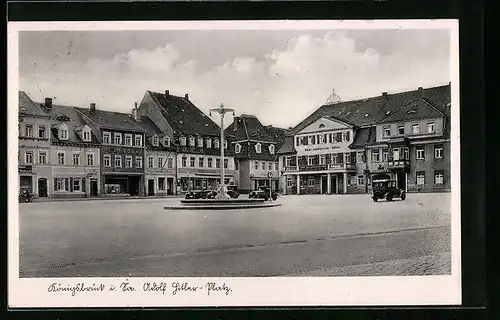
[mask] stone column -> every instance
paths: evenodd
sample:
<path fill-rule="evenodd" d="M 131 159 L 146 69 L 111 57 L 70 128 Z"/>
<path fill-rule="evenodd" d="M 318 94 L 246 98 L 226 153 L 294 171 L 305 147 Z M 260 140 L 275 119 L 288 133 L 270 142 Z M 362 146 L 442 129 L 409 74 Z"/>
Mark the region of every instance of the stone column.
<path fill-rule="evenodd" d="M 327 193 L 330 194 L 331 194 L 331 175 L 329 172 L 327 175 Z"/>
<path fill-rule="evenodd" d="M 299 194 L 300 194 L 300 176 L 298 173 L 296 176 L 296 189 L 297 189 L 296 193 Z"/>
<path fill-rule="evenodd" d="M 343 193 L 346 194 L 347 192 L 347 172 L 344 172 L 343 175 Z"/>

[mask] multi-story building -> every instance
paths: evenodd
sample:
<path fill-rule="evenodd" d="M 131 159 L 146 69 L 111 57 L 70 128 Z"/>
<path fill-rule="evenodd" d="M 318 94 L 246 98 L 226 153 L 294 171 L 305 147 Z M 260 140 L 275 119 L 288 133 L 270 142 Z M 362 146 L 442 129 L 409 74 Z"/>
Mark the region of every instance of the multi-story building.
<path fill-rule="evenodd" d="M 228 146 L 228 140 L 224 138 L 225 159 L 221 165 L 220 150 L 220 127 L 190 101 L 187 94 L 183 97 L 171 95 L 167 89 L 164 93 L 159 93 L 150 91 L 146 92 L 137 110 L 139 116 L 147 116 L 158 128 L 163 136 L 168 136 L 177 147 L 177 184 L 178 192 L 183 193 L 193 190 L 204 190 L 216 188 L 220 181 L 221 168 L 223 164 L 225 174 L 224 179 L 226 184 L 234 184 L 234 153 Z"/>
<path fill-rule="evenodd" d="M 137 120 L 140 126 L 144 128 L 146 137 L 145 152 L 145 165 L 146 196 L 176 195 L 176 182 L 177 160 L 176 147 L 171 140 L 171 138 L 168 134 L 162 133 L 160 129 L 146 116 L 140 116 L 137 111 L 137 105 L 132 113 L 133 117 Z"/>
<path fill-rule="evenodd" d="M 449 134 L 450 110 L 450 85 L 393 94 L 384 93 L 380 96 L 359 100 L 335 103 L 322 106 L 293 129 L 293 148 L 291 148 L 290 137 L 279 151 L 283 165 L 283 183 L 288 193 L 361 193 L 371 191 L 371 180 L 381 177 L 387 177 L 397 180 L 399 187 L 410 191 L 450 191 Z"/>
<path fill-rule="evenodd" d="M 280 175 L 277 150 L 283 142 L 284 129 L 272 127 L 265 127 L 254 115 L 242 115 L 235 117 L 233 123 L 225 129 L 225 134 L 231 138 L 231 148 L 234 150 L 237 181 L 237 185 L 240 192 L 249 192 L 257 189 L 262 186 L 269 186 L 270 182 L 272 190 L 279 190 L 279 179 Z"/>
<path fill-rule="evenodd" d="M 89 108 L 75 108 L 79 113 L 85 122 L 95 135 L 100 145 L 100 161 L 101 183 L 100 185 L 101 195 L 107 196 L 120 195 L 141 196 L 145 196 L 144 167 L 145 145 L 145 131 L 136 121 L 131 114 L 98 110 L 95 103 L 91 103 Z"/>
<path fill-rule="evenodd" d="M 50 132 L 51 136 L 51 144 L 48 156 L 50 162 L 52 181 L 49 183 L 50 197 L 55 198 L 66 198 L 95 197 L 99 195 L 100 187 L 99 189 L 100 172 L 99 145 L 94 132 L 83 120 L 74 107 L 68 106 L 54 105 L 51 98 L 46 98 L 44 103 L 39 106 L 47 116 L 50 116 L 51 122 Z"/>
<path fill-rule="evenodd" d="M 18 119 L 19 121 L 18 131 L 18 161 L 19 183 L 20 187 L 30 189 L 36 197 L 49 197 L 51 193 L 49 188 L 52 178 L 52 172 L 50 160 L 50 116 L 44 113 L 40 106 L 31 100 L 25 92 L 21 91 L 19 93 Z M 51 101 L 46 102 L 51 103 Z"/>

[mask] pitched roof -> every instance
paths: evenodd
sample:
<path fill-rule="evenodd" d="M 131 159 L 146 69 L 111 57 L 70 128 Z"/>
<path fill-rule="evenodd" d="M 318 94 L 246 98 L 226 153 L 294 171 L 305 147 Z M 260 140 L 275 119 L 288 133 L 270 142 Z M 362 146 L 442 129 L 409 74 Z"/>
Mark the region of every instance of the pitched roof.
<path fill-rule="evenodd" d="M 107 111 L 96 109 L 92 114 L 88 108 L 81 108 L 77 107 L 76 110 L 84 115 L 90 119 L 102 129 L 118 130 L 138 132 L 144 132 L 144 129 L 134 120 L 130 114 L 117 112 Z"/>
<path fill-rule="evenodd" d="M 366 128 L 361 128 L 356 131 L 353 143 L 349 146 L 351 149 L 360 148 L 365 147 L 363 146 L 375 143 L 376 139 L 376 128 L 374 127 L 370 127 Z"/>
<path fill-rule="evenodd" d="M 152 143 L 152 137 L 156 134 L 161 140 L 165 135 L 154 123 L 150 118 L 146 116 L 142 116 L 137 123 L 145 130 L 146 139 L 146 148 L 150 150 L 163 151 L 173 151 L 177 148 L 171 138 L 170 142 L 170 146 L 168 147 L 163 146 L 161 141 L 159 139 L 159 145 L 155 147 Z"/>
<path fill-rule="evenodd" d="M 57 125 L 51 128 L 51 138 L 53 143 L 68 143 L 91 144 L 97 144 L 98 140 L 94 132 L 91 131 L 91 142 L 83 141 L 80 137 L 78 133 L 81 129 L 86 123 L 74 106 L 55 105 L 53 104 L 51 109 L 40 107 L 44 114 L 51 117 L 52 121 L 58 121 L 58 125 L 64 123 L 68 126 L 68 140 L 59 140 L 58 135 Z M 44 105 L 40 103 L 39 106 Z"/>
<path fill-rule="evenodd" d="M 277 158 L 277 151 L 278 149 L 275 144 L 275 150 L 274 155 L 270 153 L 269 147 L 272 143 L 261 143 L 261 153 L 257 153 L 255 147 L 256 143 L 248 141 L 246 142 L 240 142 L 241 147 L 241 151 L 239 153 L 235 153 L 235 158 L 238 159 L 264 160 L 267 161 L 275 161 Z M 234 149 L 234 143 L 233 145 L 233 151 Z"/>
<path fill-rule="evenodd" d="M 392 94 L 388 94 L 369 98 L 324 105 L 319 108 L 300 123 L 292 129 L 296 134 L 321 117 L 338 119 L 357 126 L 362 126 L 369 125 L 380 122 L 392 113 L 403 107 L 420 99 L 422 103 L 418 101 L 418 105 L 424 106 L 423 101 L 427 102 L 438 108 L 445 108 L 446 104 L 450 102 L 450 85 L 448 85 L 404 92 Z M 394 119 L 395 121 L 400 119 Z"/>
<path fill-rule="evenodd" d="M 275 142 L 273 136 L 269 133 L 267 129 L 259 120 L 256 116 L 252 115 L 245 115 L 245 114 L 234 118 L 233 123 L 225 129 L 225 133 L 231 135 L 234 141 L 249 140 L 261 141 L 270 142 Z"/>
<path fill-rule="evenodd" d="M 281 147 L 279 148 L 278 153 L 279 154 L 291 154 L 296 153 L 296 151 L 294 147 L 294 137 L 290 135 L 286 135 L 284 138 L 284 141 Z"/>
<path fill-rule="evenodd" d="M 19 91 L 19 107 L 18 112 L 20 115 L 37 116 L 44 116 L 46 115 L 40 107 L 40 105 L 32 101 L 30 97 L 23 91 Z"/>
<path fill-rule="evenodd" d="M 215 136 L 220 136 L 220 128 L 209 116 L 205 114 L 186 98 L 163 93 L 148 91 L 149 94 L 155 103 L 160 107 L 165 118 L 174 131 L 174 135 L 192 135 Z"/>
<path fill-rule="evenodd" d="M 289 130 L 287 129 L 271 126 L 267 126 L 266 129 L 268 133 L 276 143 L 276 150 L 279 150 L 283 144 L 285 140 L 286 135 L 289 133 Z"/>

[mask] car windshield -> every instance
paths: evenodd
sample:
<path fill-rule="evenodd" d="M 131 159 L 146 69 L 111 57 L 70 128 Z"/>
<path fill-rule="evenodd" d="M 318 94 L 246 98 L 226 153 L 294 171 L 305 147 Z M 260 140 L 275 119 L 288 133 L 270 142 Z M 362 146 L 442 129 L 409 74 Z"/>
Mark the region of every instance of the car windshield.
<path fill-rule="evenodd" d="M 385 186 L 385 182 L 376 182 L 373 184 L 374 188 L 384 188 Z"/>

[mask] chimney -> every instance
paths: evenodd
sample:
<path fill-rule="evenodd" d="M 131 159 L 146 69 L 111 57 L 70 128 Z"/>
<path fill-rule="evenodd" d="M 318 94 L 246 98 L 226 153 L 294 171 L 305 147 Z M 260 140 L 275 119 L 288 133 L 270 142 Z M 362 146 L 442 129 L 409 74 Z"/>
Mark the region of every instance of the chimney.
<path fill-rule="evenodd" d="M 185 99 L 188 100 L 189 100 L 189 95 L 187 92 L 185 95 Z"/>
<path fill-rule="evenodd" d="M 170 96 L 169 90 L 165 90 L 165 94 L 167 97 Z"/>
<path fill-rule="evenodd" d="M 423 92 L 423 87 L 418 87 L 418 93 L 420 97 L 422 96 Z"/>
<path fill-rule="evenodd" d="M 52 98 L 47 98 L 49 97 L 45 98 L 45 103 L 44 105 L 45 109 L 50 110 L 52 109 Z"/>
<path fill-rule="evenodd" d="M 382 92 L 382 96 L 387 96 L 388 94 L 388 92 Z"/>
<path fill-rule="evenodd" d="M 140 112 L 139 114 L 138 104 L 136 101 L 134 104 L 134 108 L 132 110 L 132 117 L 133 117 L 135 121 L 140 121 L 141 117 Z"/>
<path fill-rule="evenodd" d="M 89 110 L 91 114 L 94 114 L 96 110 L 96 104 L 94 103 L 90 103 L 90 107 Z"/>
<path fill-rule="evenodd" d="M 237 131 L 239 126 L 240 118 L 241 117 L 235 116 L 233 122 L 233 131 Z"/>

